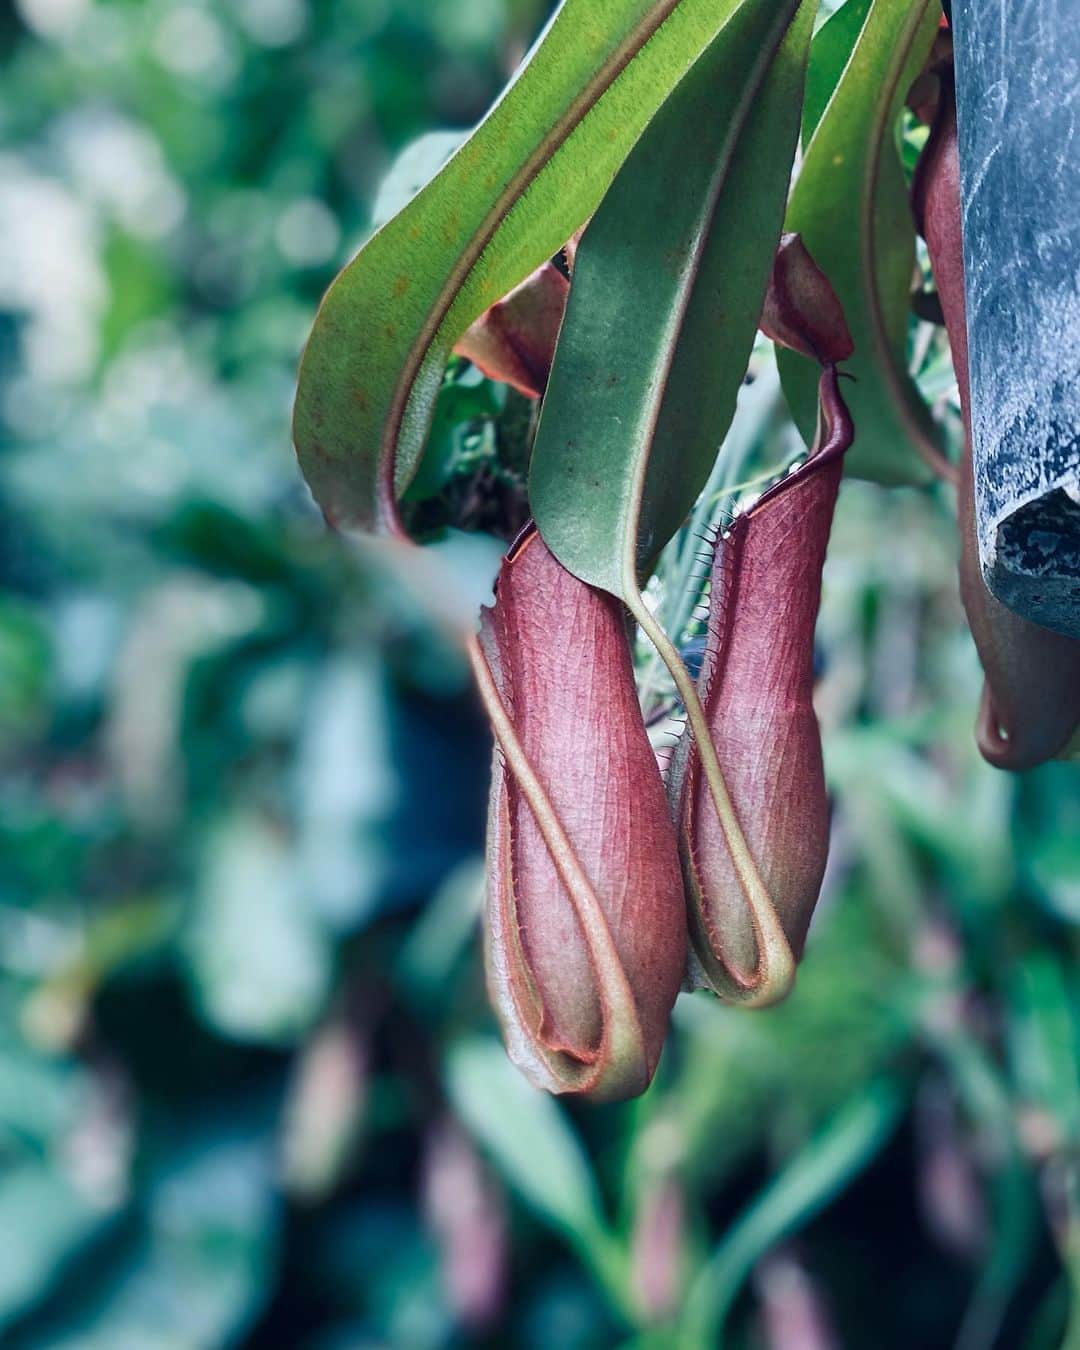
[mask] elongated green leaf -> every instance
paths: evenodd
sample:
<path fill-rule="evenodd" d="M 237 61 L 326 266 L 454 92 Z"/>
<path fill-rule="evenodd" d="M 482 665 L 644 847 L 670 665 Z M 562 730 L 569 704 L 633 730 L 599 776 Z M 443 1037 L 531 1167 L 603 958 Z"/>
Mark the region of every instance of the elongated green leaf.
<path fill-rule="evenodd" d="M 98 1209 L 60 1173 L 37 1161 L 14 1165 L 6 1160 L 0 1196 L 0 1327 L 6 1333 L 11 1323 L 61 1283 L 68 1264 L 105 1233 L 116 1218 L 115 1213 Z"/>
<path fill-rule="evenodd" d="M 892 1134 L 905 1101 L 896 1083 L 882 1079 L 869 1085 L 853 1098 L 780 1170 L 729 1230 L 690 1290 L 678 1339 L 679 1350 L 703 1350 L 723 1343 L 723 1324 L 742 1285 L 758 1260 L 777 1242 L 818 1213 L 874 1157 Z"/>
<path fill-rule="evenodd" d="M 798 129 L 808 47 L 815 4 L 808 0 L 742 0 L 698 64 L 661 111 L 632 154 L 584 236 L 534 449 L 530 491 L 534 513 L 544 538 L 566 567 L 593 583 L 631 600 L 639 573 L 677 530 L 704 485 L 732 416 L 754 337 L 781 223 Z"/>
<path fill-rule="evenodd" d="M 850 472 L 888 483 L 915 482 L 928 478 L 927 459 L 938 453 L 938 439 L 931 418 L 907 370 L 906 347 L 908 300 L 915 255 L 914 229 L 894 134 L 903 99 L 929 53 L 940 15 L 939 0 L 873 0 L 842 78 L 812 136 L 790 203 L 785 228 L 798 233 L 840 297 L 855 344 L 855 355 L 847 367 L 857 380 L 846 392 L 858 436 L 847 461 Z M 802 435 L 810 443 L 816 424 L 817 366 L 794 352 L 782 352 L 777 356 L 784 391 Z M 850 0 L 833 22 L 837 22 L 854 1 Z"/>
<path fill-rule="evenodd" d="M 815 36 L 811 50 L 803 112 L 802 136 L 804 147 L 809 143 L 841 78 L 869 11 L 871 0 L 845 0 L 844 4 L 825 22 Z"/>
<path fill-rule="evenodd" d="M 340 525 L 366 527 L 395 522 L 395 500 L 415 472 L 444 365 L 454 343 L 476 317 L 556 251 L 596 208 L 633 143 L 736 6 L 733 0 L 564 0 L 530 58 L 484 121 L 423 190 L 372 239 L 332 285 L 322 304 L 301 367 L 293 431 L 305 476 L 329 519 Z"/>
<path fill-rule="evenodd" d="M 550 1097 L 531 1087 L 511 1064 L 499 1043 L 476 1038 L 454 1046 L 447 1063 L 447 1086 L 460 1119 L 473 1136 L 491 1153 L 499 1170 L 533 1208 L 552 1225 L 584 1244 L 603 1239 L 607 1231 L 596 1183 L 586 1157 L 561 1108 Z"/>
<path fill-rule="evenodd" d="M 496 1167 L 543 1221 L 562 1233 L 574 1247 L 582 1264 L 589 1268 L 616 1308 L 627 1303 L 627 1252 L 604 1218 L 598 1187 L 588 1159 L 565 1114 L 553 1098 L 529 1086 L 496 1042 L 476 1037 L 455 1045 L 446 1064 L 446 1086 L 460 1121 L 491 1155 Z"/>

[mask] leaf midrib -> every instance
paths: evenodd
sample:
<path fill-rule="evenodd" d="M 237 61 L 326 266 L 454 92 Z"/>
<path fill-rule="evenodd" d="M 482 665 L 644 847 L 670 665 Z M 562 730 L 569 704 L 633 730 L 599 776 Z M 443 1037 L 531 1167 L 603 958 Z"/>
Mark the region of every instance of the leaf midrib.
<path fill-rule="evenodd" d="M 644 422 L 646 445 L 653 442 L 679 345 L 678 341 L 700 271 L 723 190 L 754 100 L 766 77 L 801 0 L 788 0 L 755 63 L 753 77 L 747 84 L 737 105 L 730 133 L 726 141 L 721 172 L 717 174 L 701 217 L 690 263 L 684 270 L 681 291 L 668 331 L 673 339 L 662 344 L 663 358 L 658 364 L 658 377 L 651 381 L 647 416 Z M 632 484 L 628 525 L 632 527 L 623 531 L 624 552 L 621 564 L 621 580 L 625 598 L 639 593 L 638 570 L 638 542 L 641 509 L 652 456 L 645 454 L 639 456 Z"/>

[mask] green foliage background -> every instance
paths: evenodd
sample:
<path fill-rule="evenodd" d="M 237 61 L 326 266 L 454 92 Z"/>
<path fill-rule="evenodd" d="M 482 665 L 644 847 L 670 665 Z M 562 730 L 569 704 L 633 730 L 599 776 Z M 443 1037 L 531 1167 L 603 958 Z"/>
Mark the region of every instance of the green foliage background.
<path fill-rule="evenodd" d="M 1080 921 L 1080 794 L 1074 765 L 1009 779 L 980 764 L 970 734 L 979 676 L 956 595 L 949 494 L 845 486 L 826 577 L 819 693 L 835 807 L 834 861 L 795 996 L 778 1010 L 745 1015 L 684 995 L 656 1085 L 639 1103 L 583 1110 L 537 1098 L 506 1064 L 485 1006 L 476 931 L 489 742 L 458 659 L 386 565 L 327 535 L 295 468 L 287 437 L 297 358 L 321 291 L 367 232 L 379 184 L 396 150 L 424 130 L 469 125 L 489 104 L 544 16 L 541 0 L 23 0 L 0 18 L 0 996 L 0 1344 L 150 1350 L 227 1346 L 426 1350 L 441 1346 L 1032 1347 L 1063 1345 L 1080 1264 L 1077 926 Z M 527 408 L 459 364 L 443 391 L 416 519 L 426 529 L 513 519 Z M 758 349 L 726 455 L 751 473 L 791 452 L 769 350 Z M 952 397 L 946 353 L 926 325 L 913 330 L 915 366 L 932 399 Z M 464 571 L 488 577 L 498 547 L 484 536 L 441 533 L 442 544 Z M 693 570 L 689 535 L 666 556 L 658 584 Z"/>

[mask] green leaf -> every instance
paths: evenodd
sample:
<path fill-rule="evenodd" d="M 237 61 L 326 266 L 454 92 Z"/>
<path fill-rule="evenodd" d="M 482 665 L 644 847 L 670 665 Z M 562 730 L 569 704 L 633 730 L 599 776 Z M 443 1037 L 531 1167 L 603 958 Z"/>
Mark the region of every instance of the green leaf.
<path fill-rule="evenodd" d="M 32 610 L 12 600 L 6 599 L 0 602 L 0 746 L 9 741 L 16 742 L 35 729 L 45 701 L 51 655 L 46 630 Z"/>
<path fill-rule="evenodd" d="M 780 228 L 797 136 L 814 3 L 741 0 L 706 54 L 649 127 L 584 235 L 534 448 L 529 498 L 543 536 L 563 564 L 582 578 L 632 601 L 640 571 L 652 561 L 682 523 L 704 485 L 730 421 L 752 346 Z"/>
<path fill-rule="evenodd" d="M 1056 1124 L 1063 1139 L 1080 1140 L 1080 1087 L 1076 1067 L 1080 1060 L 1080 1010 L 1073 1007 L 1068 981 L 1058 960 L 1047 952 L 1037 952 L 1026 956 L 1020 963 L 1011 1000 L 1011 1025 L 1015 1076 L 1020 1086 L 1020 1095 L 1039 1105 Z"/>
<path fill-rule="evenodd" d="M 406 997 L 442 1018 L 445 1010 L 444 997 L 454 969 L 472 940 L 480 919 L 486 878 L 482 860 L 469 858 L 453 869 L 436 891 L 411 930 L 399 953 L 394 973 Z"/>
<path fill-rule="evenodd" d="M 870 9 L 871 0 L 848 0 L 824 23 L 816 35 L 812 44 L 803 110 L 802 137 L 804 148 L 808 145 L 842 76 Z"/>
<path fill-rule="evenodd" d="M 259 813 L 243 808 L 224 816 L 206 840 L 184 945 L 185 962 L 201 1015 L 217 1032 L 240 1041 L 286 1045 L 309 1028 L 326 1005 L 332 978 L 332 948 L 327 929 L 313 909 L 289 841 Z"/>
<path fill-rule="evenodd" d="M 293 430 L 300 460 L 312 490 L 329 518 L 341 526 L 395 523 L 394 497 L 407 487 L 420 458 L 442 372 L 454 343 L 475 318 L 556 251 L 596 209 L 621 162 L 662 103 L 724 23 L 735 0 L 564 0 L 530 58 L 481 125 L 410 204 L 376 234 L 333 284 L 321 306 L 301 367 Z"/>
<path fill-rule="evenodd" d="M 280 1209 L 274 1190 L 274 1159 L 265 1105 L 259 1100 L 254 1108 L 242 1108 L 236 1119 L 211 1122 L 151 1160 L 135 1209 L 121 1238 L 102 1254 L 89 1280 L 68 1280 L 43 1311 L 44 1321 L 14 1342 L 25 1350 L 44 1343 L 57 1350 L 114 1350 L 118 1347 L 161 1350 L 238 1344 L 271 1292 L 280 1228 Z"/>
<path fill-rule="evenodd" d="M 14 1167 L 6 1167 L 0 1180 L 0 1328 L 6 1328 L 11 1322 L 52 1292 L 62 1280 L 68 1265 L 102 1235 L 116 1213 L 94 1204 L 57 1171 L 36 1160 Z"/>
<path fill-rule="evenodd" d="M 787 211 L 786 229 L 800 233 L 813 258 L 829 278 L 842 303 L 857 350 L 846 367 L 857 380 L 844 390 L 856 429 L 856 441 L 846 460 L 850 472 L 891 484 L 924 481 L 929 475 L 927 460 L 939 455 L 939 436 L 906 366 L 908 300 L 915 257 L 915 233 L 894 135 L 903 100 L 928 55 L 941 13 L 937 0 L 874 0 L 841 79 L 813 135 Z M 783 386 L 799 430 L 810 444 L 817 421 L 817 365 L 787 350 L 777 355 Z"/>
<path fill-rule="evenodd" d="M 771 1180 L 735 1222 L 695 1280 L 688 1297 L 678 1344 L 682 1350 L 699 1350 L 726 1343 L 721 1335 L 726 1317 L 742 1285 L 758 1260 L 776 1243 L 820 1212 L 839 1191 L 870 1162 L 891 1136 L 903 1106 L 903 1095 L 895 1083 L 881 1079 L 856 1094 Z"/>
<path fill-rule="evenodd" d="M 531 1087 L 511 1064 L 502 1047 L 494 1041 L 476 1038 L 455 1044 L 447 1064 L 447 1086 L 457 1114 L 470 1133 L 490 1152 L 500 1171 L 539 1215 L 576 1242 L 581 1249 L 611 1241 L 596 1185 L 585 1154 L 555 1099 Z"/>

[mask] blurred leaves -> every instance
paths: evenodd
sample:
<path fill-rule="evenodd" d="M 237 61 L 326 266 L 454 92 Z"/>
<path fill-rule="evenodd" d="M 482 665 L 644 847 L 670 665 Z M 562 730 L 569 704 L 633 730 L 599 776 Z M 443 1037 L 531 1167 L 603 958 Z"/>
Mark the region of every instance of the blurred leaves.
<path fill-rule="evenodd" d="M 31 609 L 11 600 L 0 603 L 0 753 L 9 742 L 15 742 L 33 730 L 34 724 L 43 714 L 50 660 L 50 643 Z"/>
<path fill-rule="evenodd" d="M 204 1016 L 225 1034 L 253 1040 L 288 1043 L 311 1026 L 329 996 L 331 948 L 298 882 L 289 849 L 270 823 L 241 811 L 222 821 L 208 839 L 196 904 L 191 915 L 189 945 L 191 970 Z"/>
<path fill-rule="evenodd" d="M 475 1135 L 495 1155 L 501 1169 L 538 1211 L 588 1249 L 596 1241 L 602 1246 L 606 1229 L 596 1188 L 585 1157 L 555 1099 L 529 1086 L 509 1063 L 500 1045 L 494 1041 L 466 1041 L 454 1047 L 449 1063 L 448 1086 L 459 1116 Z"/>
<path fill-rule="evenodd" d="M 251 1115 L 243 1112 L 228 1125 L 175 1140 L 155 1159 L 114 1247 L 95 1265 L 92 1283 L 73 1279 L 44 1317 L 13 1336 L 12 1346 L 50 1345 L 92 1350 L 122 1346 L 202 1346 L 234 1344 L 263 1304 L 274 1257 L 277 1215 L 267 1141 L 250 1135 Z M 68 1197 L 68 1208 L 77 1216 L 79 1206 Z"/>
<path fill-rule="evenodd" d="M 31 1162 L 16 1168 L 6 1168 L 0 1176 L 0 1327 L 7 1327 L 59 1283 L 66 1268 L 100 1231 L 104 1216 L 68 1181 L 44 1162 Z"/>
<path fill-rule="evenodd" d="M 680 1344 L 688 1350 L 716 1345 L 739 1286 L 759 1259 L 799 1223 L 808 1220 L 882 1147 L 897 1122 L 903 1099 L 895 1084 L 882 1081 L 855 1092 L 838 1115 L 788 1162 L 733 1226 L 699 1275 L 687 1301 Z"/>
<path fill-rule="evenodd" d="M 765 1345 L 759 1256 L 799 1265 L 846 1346 L 980 1345 L 1058 1350 L 1077 1283 L 1075 1173 L 1079 1028 L 1080 789 L 1067 763 L 1011 779 L 980 763 L 969 733 L 979 674 L 954 593 L 954 524 L 945 498 L 844 484 L 826 574 L 815 689 L 834 804 L 831 866 L 793 998 L 753 1018 L 683 995 L 653 1089 L 636 1104 L 585 1111 L 533 1095 L 503 1058 L 486 1011 L 476 934 L 490 741 L 439 621 L 489 593 L 503 544 L 462 525 L 507 526 L 521 506 L 531 427 L 524 403 L 456 359 L 444 378 L 410 514 L 434 566 L 416 573 L 328 534 L 297 473 L 286 428 L 299 350 L 323 286 L 371 227 L 378 185 L 397 150 L 432 128 L 475 125 L 545 15 L 531 0 L 229 0 L 228 4 L 21 1 L 0 18 L 0 776 L 0 1341 L 16 1350 L 218 1350 L 596 1346 L 671 1344 L 672 1321 L 653 1322 L 635 1284 L 634 1231 L 657 1194 L 681 1196 L 664 1230 L 678 1247 L 677 1285 L 723 1295 L 732 1350 Z M 705 500 L 660 563 L 650 592 L 682 642 L 694 641 L 700 541 L 759 476 L 791 462 L 797 438 L 780 416 L 771 357 L 760 346 Z M 941 1179 L 941 1135 L 879 1109 L 896 1095 L 947 1102 L 949 1145 L 978 1219 L 949 1247 L 922 1199 Z M 451 1267 L 452 1234 L 477 1239 L 500 1277 L 478 1293 Z M 923 384 L 947 416 L 953 392 L 946 348 L 922 326 Z M 847 0 L 811 53 L 811 117 L 822 104 L 827 39 L 844 36 L 862 7 Z"/>

